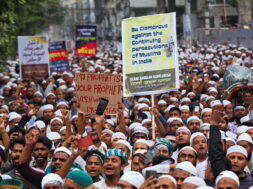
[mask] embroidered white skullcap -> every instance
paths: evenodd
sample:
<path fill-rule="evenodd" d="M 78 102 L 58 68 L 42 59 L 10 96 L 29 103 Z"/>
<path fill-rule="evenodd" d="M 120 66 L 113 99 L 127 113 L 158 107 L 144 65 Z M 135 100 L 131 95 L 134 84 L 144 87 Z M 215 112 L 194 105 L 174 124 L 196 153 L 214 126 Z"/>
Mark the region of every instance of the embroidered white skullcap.
<path fill-rule="evenodd" d="M 205 186 L 206 186 L 206 185 L 205 181 L 201 178 L 197 176 L 189 176 L 191 177 L 187 177 L 183 182 L 183 183 L 187 183 L 192 184 L 198 187 Z"/>
<path fill-rule="evenodd" d="M 21 115 L 15 112 L 10 112 L 9 115 L 9 122 L 17 118 L 21 118 Z"/>
<path fill-rule="evenodd" d="M 161 178 L 166 178 L 173 182 L 173 183 L 175 186 L 176 187 L 177 187 L 177 183 L 174 177 L 173 177 L 169 175 L 162 175 L 157 179 L 159 180 Z"/>
<path fill-rule="evenodd" d="M 137 188 L 141 188 L 140 187 L 144 182 L 145 180 L 143 176 L 139 172 L 133 171 L 128 171 L 126 172 L 120 177 L 120 181 L 121 180 L 125 181 L 129 183 Z"/>
<path fill-rule="evenodd" d="M 147 137 L 149 133 L 148 129 L 142 126 L 140 127 L 135 127 L 133 133 L 133 135 L 137 133 L 142 133 L 146 135 Z"/>
<path fill-rule="evenodd" d="M 106 133 L 112 135 L 115 133 L 111 130 L 109 129 L 105 129 L 101 132 L 104 133 Z"/>
<path fill-rule="evenodd" d="M 137 139 L 135 143 L 135 144 L 140 143 L 146 144 L 146 145 L 150 147 L 150 146 L 147 140 L 143 139 Z"/>
<path fill-rule="evenodd" d="M 175 105 L 170 105 L 163 111 L 165 112 L 169 112 L 171 108 L 176 107 Z"/>
<path fill-rule="evenodd" d="M 63 116 L 62 112 L 60 111 L 62 110 L 58 110 L 54 112 L 54 115 L 57 116 Z"/>
<path fill-rule="evenodd" d="M 196 167 L 194 167 L 192 163 L 188 161 L 184 161 L 182 162 L 177 164 L 175 168 L 175 169 L 179 169 L 187 172 L 191 174 L 192 175 L 196 176 L 197 175 L 197 171 Z"/>
<path fill-rule="evenodd" d="M 194 92 L 189 92 L 187 95 L 187 97 L 191 95 L 192 95 L 196 96 Z"/>
<path fill-rule="evenodd" d="M 201 115 L 202 115 L 207 112 L 212 112 L 212 109 L 210 108 L 205 108 L 201 111 Z"/>
<path fill-rule="evenodd" d="M 192 120 L 196 120 L 200 122 L 202 121 L 198 118 L 200 117 L 194 116 L 192 116 L 187 119 L 187 124 Z"/>
<path fill-rule="evenodd" d="M 46 104 L 48 105 L 43 105 L 40 109 L 40 111 L 45 112 L 43 111 L 50 109 L 48 110 L 53 110 L 54 108 L 52 104 Z"/>
<path fill-rule="evenodd" d="M 113 126 L 115 126 L 115 122 L 114 121 L 110 119 L 106 119 L 106 122 Z"/>
<path fill-rule="evenodd" d="M 190 144 L 192 147 L 192 143 L 195 137 L 196 138 L 197 136 L 201 136 L 205 138 L 205 140 L 207 140 L 204 134 L 200 132 L 195 132 L 197 133 L 193 133 L 190 138 Z"/>
<path fill-rule="evenodd" d="M 187 102 L 191 102 L 190 98 L 186 97 L 185 97 L 181 99 L 180 103 Z"/>
<path fill-rule="evenodd" d="M 237 145 L 236 145 L 229 147 L 227 151 L 227 155 L 226 153 L 227 156 L 231 153 L 237 152 L 242 154 L 247 158 L 248 157 L 248 153 L 247 153 L 246 149 L 241 146 Z"/>
<path fill-rule="evenodd" d="M 126 140 L 127 139 L 125 135 L 121 132 L 117 132 L 113 134 L 111 138 L 112 141 L 117 138 L 124 140 Z"/>
<path fill-rule="evenodd" d="M 202 125 L 201 123 L 200 130 L 208 129 L 209 130 L 211 125 L 208 123 L 203 123 Z"/>
<path fill-rule="evenodd" d="M 169 100 L 172 102 L 178 102 L 178 98 L 175 97 L 171 97 Z"/>
<path fill-rule="evenodd" d="M 37 126 L 41 131 L 41 129 L 46 127 L 46 125 L 43 121 L 39 120 L 35 122 L 34 125 Z"/>
<path fill-rule="evenodd" d="M 165 100 L 159 100 L 158 103 L 158 105 L 166 104 L 165 105 L 167 104 Z"/>
<path fill-rule="evenodd" d="M 64 106 L 69 107 L 69 105 L 64 101 L 59 101 L 61 102 L 57 103 L 56 107 L 57 107 L 61 105 L 66 105 Z"/>
<path fill-rule="evenodd" d="M 41 185 L 42 189 L 48 184 L 57 184 L 57 185 L 62 187 L 64 182 L 63 181 L 61 177 L 57 174 L 53 173 L 48 173 L 50 174 L 46 174 L 43 178 L 41 182 Z"/>
<path fill-rule="evenodd" d="M 72 122 L 74 118 L 75 119 L 79 117 L 76 115 L 74 115 L 72 116 L 70 121 Z"/>
<path fill-rule="evenodd" d="M 221 100 L 215 100 L 211 102 L 210 105 L 212 107 L 219 105 L 221 105 L 223 104 L 219 101 Z"/>
<path fill-rule="evenodd" d="M 141 127 L 142 125 L 142 124 L 138 122 L 133 122 L 135 123 L 130 124 L 129 129 L 131 130 L 135 128 L 136 127 Z"/>
<path fill-rule="evenodd" d="M 142 102 L 147 101 L 150 105 L 150 100 L 147 98 L 143 97 L 138 99 L 138 103 L 144 103 Z"/>
<path fill-rule="evenodd" d="M 41 95 L 39 96 L 43 97 L 43 94 L 41 92 L 37 91 L 33 94 L 33 96 L 37 95 Z"/>
<path fill-rule="evenodd" d="M 206 99 L 206 101 L 213 99 L 214 99 L 216 98 L 212 96 L 208 96 Z"/>
<path fill-rule="evenodd" d="M 252 139 L 250 135 L 246 133 L 241 133 L 243 134 L 240 134 L 237 140 L 237 144 L 239 141 L 246 141 L 252 144 L 253 144 L 253 143 Z"/>
<path fill-rule="evenodd" d="M 249 114 L 245 116 L 240 119 L 240 123 L 242 124 L 242 123 L 250 121 L 250 119 Z"/>
<path fill-rule="evenodd" d="M 184 131 L 190 134 L 191 136 L 191 132 L 187 127 L 183 126 L 181 127 L 179 127 L 176 131 L 176 135 L 179 131 L 180 132 Z"/>
<path fill-rule="evenodd" d="M 54 154 L 58 152 L 64 152 L 70 156 L 71 156 L 72 152 L 68 149 L 66 147 L 60 146 L 62 147 L 59 147 L 55 149 Z"/>
<path fill-rule="evenodd" d="M 227 138 L 224 140 L 229 141 L 230 141 L 234 143 L 235 145 L 236 143 L 236 142 L 233 138 L 229 137 L 225 137 Z"/>
<path fill-rule="evenodd" d="M 227 171 L 222 171 L 218 176 L 216 179 L 215 184 L 216 182 L 216 187 L 218 183 L 221 179 L 225 178 L 229 178 L 235 181 L 235 183 L 236 181 L 238 188 L 240 184 L 238 176 L 233 172 L 231 171 L 225 170 Z"/>
<path fill-rule="evenodd" d="M 197 154 L 197 152 L 193 147 L 189 146 L 184 146 L 186 147 L 181 148 L 178 153 L 179 154 L 183 151 L 187 149 L 191 150 Z"/>
<path fill-rule="evenodd" d="M 144 108 L 149 108 L 149 106 L 147 104 L 143 103 L 142 103 L 138 105 L 138 110 L 140 110 Z"/>
<path fill-rule="evenodd" d="M 56 95 L 54 93 L 50 92 L 46 95 L 46 98 L 50 96 L 52 96 L 56 97 Z"/>
<path fill-rule="evenodd" d="M 217 89 L 214 87 L 209 87 L 208 89 L 208 93 L 214 92 L 218 93 Z"/>

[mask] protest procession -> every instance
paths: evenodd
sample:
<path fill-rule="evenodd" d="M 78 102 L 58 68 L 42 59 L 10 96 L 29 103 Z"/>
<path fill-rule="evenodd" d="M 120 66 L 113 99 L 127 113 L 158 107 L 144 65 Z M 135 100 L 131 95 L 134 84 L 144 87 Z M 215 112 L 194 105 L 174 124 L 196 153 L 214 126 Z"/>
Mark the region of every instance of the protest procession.
<path fill-rule="evenodd" d="M 253 1 L 188 0 L 127 0 L 123 1 L 101 0 L 41 0 L 40 2 L 25 0 L 15 1 L 3 2 L 0 14 L 0 68 L 0 189 L 213 189 L 253 189 L 253 27 Z M 31 20 L 25 19 L 29 11 Z M 36 12 L 30 9 L 37 6 Z"/>

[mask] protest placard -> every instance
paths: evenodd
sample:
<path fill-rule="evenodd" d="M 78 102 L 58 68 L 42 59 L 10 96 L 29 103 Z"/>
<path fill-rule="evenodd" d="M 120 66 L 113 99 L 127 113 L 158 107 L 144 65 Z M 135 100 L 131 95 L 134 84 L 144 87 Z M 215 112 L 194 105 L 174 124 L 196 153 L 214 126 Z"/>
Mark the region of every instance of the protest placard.
<path fill-rule="evenodd" d="M 96 54 L 96 25 L 85 25 L 81 26 L 76 26 L 76 47 L 75 54 L 79 56 L 95 56 Z"/>
<path fill-rule="evenodd" d="M 117 106 L 118 108 L 117 102 L 121 102 L 122 92 L 122 82 L 121 75 L 117 74 L 106 74 L 86 73 L 76 73 L 75 75 L 76 81 L 75 79 L 76 85 L 76 92 L 78 100 L 79 104 L 80 102 L 80 107 L 83 112 L 89 114 L 94 114 L 96 113 L 96 109 L 101 97 L 108 99 L 109 103 L 105 111 L 106 116 L 107 115 L 112 115 L 117 114 Z"/>
<path fill-rule="evenodd" d="M 65 71 L 69 69 L 68 56 L 66 48 L 65 41 L 57 41 L 53 42 L 50 42 L 49 45 L 49 52 L 50 68 L 50 72 L 61 72 Z"/>
<path fill-rule="evenodd" d="M 124 96 L 135 95 L 148 95 L 162 93 L 179 87 L 178 61 L 176 33 L 176 17 L 175 13 L 171 13 L 167 14 L 162 14 L 132 18 L 124 19 L 122 23 L 123 60 L 123 86 Z"/>
<path fill-rule="evenodd" d="M 18 49 L 19 55 L 20 71 L 20 75 L 22 79 L 43 79 L 47 77 L 49 73 L 48 72 L 49 65 L 48 46 L 48 37 L 46 36 L 18 36 Z"/>

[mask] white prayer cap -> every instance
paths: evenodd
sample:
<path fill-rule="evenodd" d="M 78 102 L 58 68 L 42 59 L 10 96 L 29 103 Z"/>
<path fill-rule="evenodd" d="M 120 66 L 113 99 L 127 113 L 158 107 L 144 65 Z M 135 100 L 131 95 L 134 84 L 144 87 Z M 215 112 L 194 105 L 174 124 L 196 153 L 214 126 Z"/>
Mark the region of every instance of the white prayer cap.
<path fill-rule="evenodd" d="M 209 93 L 213 92 L 218 93 L 217 89 L 214 87 L 209 87 L 208 89 L 208 93 Z"/>
<path fill-rule="evenodd" d="M 226 143 L 228 141 L 234 142 L 232 143 L 236 144 L 236 142 L 233 138 L 229 137 L 226 137 L 225 141 L 226 139 Z"/>
<path fill-rule="evenodd" d="M 206 99 L 208 96 L 209 95 L 203 94 L 202 94 L 200 98 L 200 101 L 206 101 Z"/>
<path fill-rule="evenodd" d="M 133 122 L 135 123 L 130 124 L 129 129 L 131 130 L 135 128 L 136 127 L 141 127 L 142 125 L 142 124 L 138 122 Z"/>
<path fill-rule="evenodd" d="M 210 108 L 205 108 L 201 111 L 201 115 L 202 115 L 207 112 L 212 112 L 212 109 Z"/>
<path fill-rule="evenodd" d="M 186 97 L 185 97 L 181 99 L 180 103 L 187 102 L 191 102 L 190 98 Z"/>
<path fill-rule="evenodd" d="M 163 175 L 159 177 L 158 180 L 161 178 L 166 178 L 173 182 L 174 186 L 175 184 L 175 189 L 177 187 L 177 183 L 174 177 L 173 177 L 169 175 Z"/>
<path fill-rule="evenodd" d="M 176 107 L 175 105 L 170 105 L 163 111 L 165 112 L 169 112 L 171 108 Z"/>
<path fill-rule="evenodd" d="M 200 117 L 194 116 L 192 116 L 187 119 L 187 124 L 192 120 L 196 120 L 200 122 L 202 121 L 198 118 Z"/>
<path fill-rule="evenodd" d="M 182 111 L 183 110 L 188 110 L 189 111 L 190 110 L 189 106 L 183 105 L 185 106 L 181 106 L 179 109 Z"/>
<path fill-rule="evenodd" d="M 64 182 L 63 181 L 61 177 L 57 174 L 53 173 L 48 173 L 50 174 L 46 174 L 43 178 L 41 182 L 41 185 L 42 189 L 44 189 L 44 187 L 48 184 L 56 184 L 61 187 L 62 187 Z"/>
<path fill-rule="evenodd" d="M 191 177 L 187 177 L 183 182 L 183 183 L 187 183 L 192 184 L 198 187 L 205 186 L 206 186 L 206 185 L 205 181 L 201 178 L 197 176 L 189 176 Z"/>
<path fill-rule="evenodd" d="M 148 129 L 142 126 L 140 127 L 135 127 L 133 133 L 133 135 L 137 133 L 142 133 L 146 135 L 147 137 L 149 133 Z"/>
<path fill-rule="evenodd" d="M 124 113 L 124 117 L 129 117 L 129 113 L 125 110 L 123 113 Z"/>
<path fill-rule="evenodd" d="M 60 84 L 65 83 L 65 81 L 61 78 L 59 78 L 58 80 L 57 78 L 57 82 Z"/>
<path fill-rule="evenodd" d="M 211 102 L 210 105 L 212 107 L 219 105 L 221 105 L 223 104 L 219 101 L 221 100 L 215 100 Z"/>
<path fill-rule="evenodd" d="M 153 120 L 149 119 L 144 119 L 141 124 L 143 125 L 144 124 L 148 122 L 151 122 Z"/>
<path fill-rule="evenodd" d="M 190 138 L 190 144 L 192 147 L 192 143 L 195 137 L 196 138 L 197 136 L 201 136 L 205 138 L 205 140 L 207 140 L 204 134 L 200 132 L 195 132 L 197 133 L 193 133 Z"/>
<path fill-rule="evenodd" d="M 72 123 L 73 119 L 77 119 L 79 117 L 76 115 L 74 115 L 72 116 L 70 121 L 71 121 Z"/>
<path fill-rule="evenodd" d="M 138 110 L 140 110 L 144 108 L 149 108 L 149 106 L 147 104 L 143 103 L 139 104 L 138 105 Z"/>
<path fill-rule="evenodd" d="M 230 104 L 231 104 L 231 102 L 227 100 L 223 100 L 223 102 L 222 102 L 224 106 L 224 107 Z"/>
<path fill-rule="evenodd" d="M 183 122 L 181 118 L 175 117 L 171 117 L 173 118 L 169 118 L 167 121 L 167 123 L 170 123 L 174 121 L 178 121 L 182 123 L 183 125 Z"/>
<path fill-rule="evenodd" d="M 236 181 L 238 188 L 240 184 L 238 176 L 233 172 L 231 171 L 225 170 L 227 171 L 222 171 L 218 176 L 216 179 L 215 184 L 216 182 L 216 187 L 218 183 L 221 179 L 225 178 L 229 178 L 235 181 L 235 183 Z"/>
<path fill-rule="evenodd" d="M 249 114 L 245 116 L 240 119 L 240 122 L 241 124 L 246 122 L 250 121 L 250 119 Z"/>
<path fill-rule="evenodd" d="M 144 101 L 148 101 L 149 104 L 150 102 L 151 101 L 147 98 L 142 97 L 138 99 L 138 103 L 143 103 Z"/>
<path fill-rule="evenodd" d="M 61 105 L 66 105 L 64 106 L 69 107 L 69 105 L 64 101 L 59 101 L 61 102 L 57 103 L 56 107 L 57 107 Z"/>
<path fill-rule="evenodd" d="M 33 96 L 38 95 L 42 97 L 43 97 L 43 94 L 40 92 L 38 91 L 34 93 Z"/>
<path fill-rule="evenodd" d="M 197 152 L 193 147 L 189 146 L 184 146 L 186 147 L 181 148 L 179 152 L 177 153 L 179 154 L 184 150 L 188 149 L 191 150 L 197 154 Z"/>
<path fill-rule="evenodd" d="M 190 134 L 191 136 L 191 132 L 187 127 L 183 126 L 184 127 L 179 127 L 176 131 L 176 135 L 179 131 L 180 132 L 184 131 Z"/>
<path fill-rule="evenodd" d="M 143 139 L 137 139 L 135 143 L 135 144 L 140 143 L 147 144 L 145 145 L 150 146 L 147 140 Z"/>
<path fill-rule="evenodd" d="M 189 92 L 187 95 L 187 97 L 191 95 L 196 96 L 194 92 Z"/>
<path fill-rule="evenodd" d="M 71 92 L 75 91 L 75 88 L 73 87 L 71 87 L 67 89 L 67 93 L 71 93 Z"/>
<path fill-rule="evenodd" d="M 239 141 L 246 141 L 252 144 L 253 144 L 253 143 L 252 139 L 250 135 L 246 133 L 242 133 L 241 136 L 240 134 L 237 140 L 237 144 Z"/>
<path fill-rule="evenodd" d="M 110 119 L 106 119 L 106 122 L 113 126 L 115 126 L 115 122 L 114 121 Z"/>
<path fill-rule="evenodd" d="M 243 125 L 238 127 L 237 128 L 237 135 L 239 135 L 246 132 L 248 128 L 248 126 Z"/>
<path fill-rule="evenodd" d="M 67 90 L 68 87 L 66 85 L 62 85 L 58 87 L 58 89 L 65 90 Z"/>
<path fill-rule="evenodd" d="M 50 92 L 46 95 L 46 98 L 50 96 L 52 96 L 56 97 L 56 95 L 54 93 Z"/>
<path fill-rule="evenodd" d="M 53 141 L 51 140 L 56 140 L 61 139 L 61 137 L 59 133 L 57 132 L 49 132 L 49 134 L 48 132 L 46 136 L 49 140 Z"/>
<path fill-rule="evenodd" d="M 229 147 L 227 151 L 227 155 L 226 153 L 227 156 L 231 153 L 237 152 L 242 154 L 247 158 L 248 157 L 248 153 L 247 153 L 246 149 L 241 146 L 237 145 L 236 145 Z"/>
<path fill-rule="evenodd" d="M 216 98 L 212 96 L 208 96 L 206 99 L 206 101 L 208 101 L 212 99 L 214 99 Z"/>
<path fill-rule="evenodd" d="M 207 186 L 202 186 L 200 187 L 195 188 L 197 189 L 215 189 L 213 187 Z"/>
<path fill-rule="evenodd" d="M 60 109 L 54 112 L 55 117 L 56 116 L 63 116 L 63 115 Z"/>
<path fill-rule="evenodd" d="M 9 122 L 10 122 L 15 119 L 17 118 L 21 118 L 21 115 L 15 112 L 10 112 L 9 115 Z"/>
<path fill-rule="evenodd" d="M 126 140 L 127 139 L 125 135 L 121 132 L 117 132 L 113 134 L 111 138 L 112 141 L 117 138 L 124 140 Z"/>
<path fill-rule="evenodd" d="M 158 103 L 158 105 L 166 104 L 165 105 L 167 104 L 165 100 L 159 100 Z"/>
<path fill-rule="evenodd" d="M 191 174 L 192 175 L 196 176 L 197 175 L 197 171 L 196 167 L 194 167 L 192 163 L 188 161 L 184 161 L 182 162 L 177 164 L 175 168 L 175 169 L 179 169 L 187 172 Z"/>
<path fill-rule="evenodd" d="M 111 135 L 111 136 L 115 133 L 111 130 L 109 129 L 105 129 L 101 132 L 104 133 L 106 133 Z"/>
<path fill-rule="evenodd" d="M 51 118 L 50 125 L 55 121 L 57 120 L 58 121 L 62 124 L 63 124 L 63 122 L 61 118 L 56 117 L 52 119 Z"/>
<path fill-rule="evenodd" d="M 41 130 L 41 129 L 46 127 L 46 126 L 44 122 L 40 120 L 37 121 L 33 124 L 36 126 Z"/>
<path fill-rule="evenodd" d="M 43 111 L 50 109 L 48 110 L 53 110 L 54 108 L 52 104 L 48 104 L 43 106 L 40 108 L 40 111 L 45 112 Z"/>
<path fill-rule="evenodd" d="M 70 156 L 71 156 L 72 152 L 68 149 L 66 147 L 60 146 L 62 147 L 59 147 L 55 149 L 54 154 L 58 152 L 64 152 Z"/>
<path fill-rule="evenodd" d="M 175 97 L 171 97 L 169 100 L 172 102 L 178 102 L 178 99 Z"/>
<path fill-rule="evenodd" d="M 66 130 L 66 126 L 65 126 L 61 127 L 61 129 L 59 131 L 60 134 L 63 130 Z"/>
<path fill-rule="evenodd" d="M 128 171 L 124 173 L 120 178 L 120 180 L 121 180 L 125 181 L 129 183 L 137 188 L 141 188 L 139 187 L 144 183 L 145 179 L 144 178 L 139 172 L 133 171 Z"/>
<path fill-rule="evenodd" d="M 122 144 L 126 146 L 129 150 L 131 152 L 132 151 L 132 147 L 128 141 L 124 140 L 119 140 L 115 143 L 118 144 Z"/>
<path fill-rule="evenodd" d="M 208 123 L 203 123 L 202 125 L 201 123 L 200 130 L 202 130 L 206 129 L 210 130 L 210 124 Z"/>

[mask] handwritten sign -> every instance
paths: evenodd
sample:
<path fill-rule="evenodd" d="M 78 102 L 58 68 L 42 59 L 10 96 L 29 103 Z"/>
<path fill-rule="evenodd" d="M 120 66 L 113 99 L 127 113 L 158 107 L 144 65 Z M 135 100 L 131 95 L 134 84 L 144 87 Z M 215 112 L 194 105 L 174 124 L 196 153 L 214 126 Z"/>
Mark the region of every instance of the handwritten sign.
<path fill-rule="evenodd" d="M 42 79 L 48 76 L 48 66 L 49 62 L 48 49 L 48 40 L 47 36 L 19 36 L 18 39 L 18 47 L 21 76 L 24 79 Z"/>
<path fill-rule="evenodd" d="M 115 74 L 105 74 L 85 73 L 76 73 L 75 77 L 76 79 L 76 91 L 78 99 L 78 102 L 80 102 L 80 105 L 83 112 L 89 114 L 95 114 L 97 106 L 100 100 L 101 97 L 109 99 L 109 103 L 105 112 L 106 115 L 113 115 L 118 113 L 117 108 L 118 104 L 116 103 L 121 102 L 122 90 L 122 82 L 121 75 Z"/>

